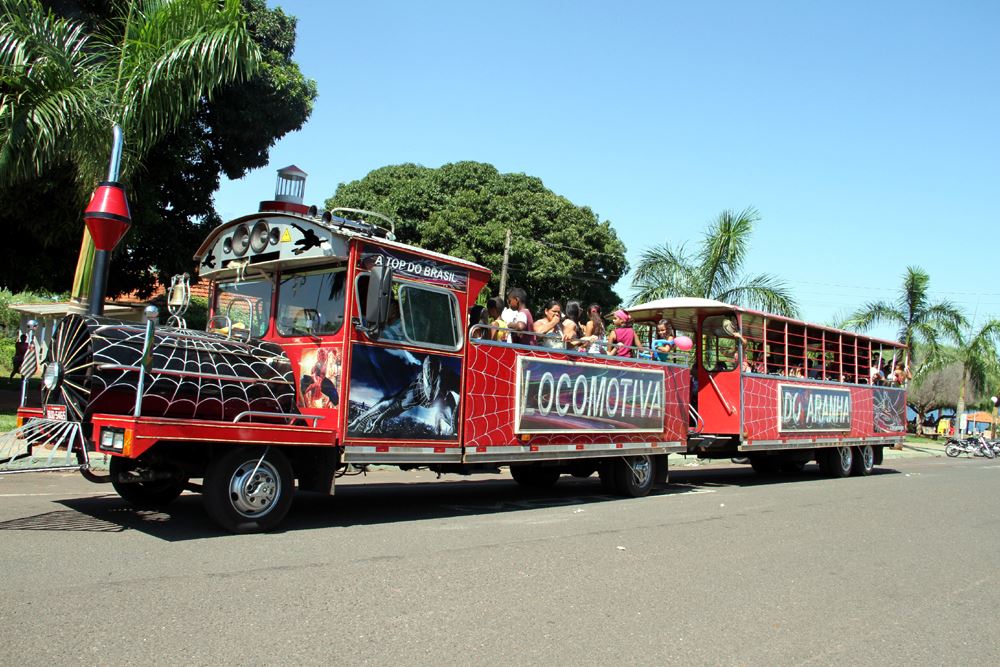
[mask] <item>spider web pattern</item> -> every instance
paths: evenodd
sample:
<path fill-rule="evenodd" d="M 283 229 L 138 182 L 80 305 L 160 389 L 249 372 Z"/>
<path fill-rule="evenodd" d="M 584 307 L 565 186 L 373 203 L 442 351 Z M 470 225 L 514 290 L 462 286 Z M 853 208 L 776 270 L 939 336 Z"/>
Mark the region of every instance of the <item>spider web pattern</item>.
<path fill-rule="evenodd" d="M 556 434 L 533 434 L 530 441 L 531 445 L 583 445 L 609 443 L 644 443 L 652 441 L 673 441 L 686 442 L 689 395 L 689 370 L 685 368 L 613 359 L 597 356 L 587 357 L 547 351 L 543 348 L 520 349 L 513 346 L 470 343 L 468 351 L 465 379 L 464 439 L 467 448 L 504 445 L 517 446 L 525 445 L 514 432 L 516 397 L 517 358 L 521 356 L 543 360 L 571 360 L 623 368 L 664 371 L 664 429 L 662 433 L 590 433 L 583 431 L 568 431 Z"/>
<path fill-rule="evenodd" d="M 158 327 L 154 334 L 151 371 L 146 374 L 142 394 L 142 415 L 217 420 L 231 420 L 244 410 L 296 415 L 294 375 L 291 364 L 279 345 L 260 341 L 239 341 L 219 335 L 169 327 Z M 67 393 L 79 393 L 88 413 L 130 414 L 134 409 L 137 395 L 145 334 L 145 326 L 74 315 L 61 321 L 50 356 L 78 374 L 80 366 L 86 370 L 87 380 Z"/>
<path fill-rule="evenodd" d="M 886 388 L 877 388 L 795 380 L 785 377 L 764 377 L 748 375 L 743 377 L 744 429 L 750 440 L 783 440 L 810 439 L 818 437 L 868 437 L 891 430 L 876 430 L 873 401 L 873 389 L 882 391 Z M 840 431 L 778 432 L 779 412 L 778 388 L 779 384 L 830 389 L 849 389 L 851 397 L 851 427 L 849 432 Z"/>

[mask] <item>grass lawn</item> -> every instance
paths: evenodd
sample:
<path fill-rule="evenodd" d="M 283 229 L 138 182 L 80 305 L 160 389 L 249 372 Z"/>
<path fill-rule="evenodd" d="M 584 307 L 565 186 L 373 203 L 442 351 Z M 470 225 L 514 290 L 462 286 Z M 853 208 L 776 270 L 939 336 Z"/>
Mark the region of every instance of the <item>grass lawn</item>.
<path fill-rule="evenodd" d="M 14 429 L 16 425 L 16 414 L 0 414 L 0 433 L 8 432 Z"/>

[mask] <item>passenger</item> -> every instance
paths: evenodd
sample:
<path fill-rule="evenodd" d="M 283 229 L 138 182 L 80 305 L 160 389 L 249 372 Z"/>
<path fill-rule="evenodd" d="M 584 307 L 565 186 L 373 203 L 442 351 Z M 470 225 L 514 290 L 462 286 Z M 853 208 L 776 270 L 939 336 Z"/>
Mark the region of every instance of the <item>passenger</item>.
<path fill-rule="evenodd" d="M 675 331 L 673 327 L 667 319 L 662 319 L 657 322 L 656 329 L 656 337 L 653 341 L 652 345 L 655 358 L 659 361 L 668 361 L 670 352 L 674 351 L 674 345 Z"/>
<path fill-rule="evenodd" d="M 489 330 L 489 338 L 493 340 L 507 340 L 508 333 L 506 329 L 506 325 L 501 317 L 503 310 L 503 300 L 499 297 L 491 297 L 487 302 L 486 306 L 489 326 L 497 328 Z"/>
<path fill-rule="evenodd" d="M 484 325 L 488 324 L 486 317 L 486 308 L 478 303 L 469 308 L 468 319 L 468 327 L 470 331 L 475 325 Z M 471 336 L 478 339 L 489 338 L 489 330 L 481 327 L 475 330 Z"/>
<path fill-rule="evenodd" d="M 505 326 L 513 332 L 507 336 L 507 342 L 522 344 L 532 344 L 532 336 L 519 332 L 532 331 L 533 319 L 526 307 L 526 295 L 523 289 L 513 288 L 508 291 L 507 298 L 507 307 L 502 311 L 501 316 Z"/>
<path fill-rule="evenodd" d="M 590 341 L 584 336 L 584 332 L 579 322 L 583 315 L 583 311 L 579 302 L 575 301 L 568 301 L 566 305 L 565 316 L 562 322 L 562 336 L 567 349 L 579 351 L 587 351 Z"/>
<path fill-rule="evenodd" d="M 14 375 L 21 373 L 21 367 L 29 347 L 25 334 L 21 332 L 15 345 L 11 362 L 11 371 L 9 379 L 13 379 Z"/>
<path fill-rule="evenodd" d="M 898 361 L 892 374 L 892 382 L 897 386 L 904 386 L 908 380 L 912 379 L 912 375 L 909 368 L 902 362 Z"/>
<path fill-rule="evenodd" d="M 587 351 L 592 354 L 603 354 L 606 349 L 606 333 L 604 324 L 602 318 L 602 312 L 599 304 L 591 304 L 588 308 L 588 312 L 589 318 L 584 327 L 584 338 L 591 342 Z"/>
<path fill-rule="evenodd" d="M 543 317 L 534 322 L 534 330 L 538 344 L 546 348 L 566 349 L 562 331 L 562 316 L 560 303 L 556 300 L 549 300 L 544 310 Z"/>
<path fill-rule="evenodd" d="M 632 325 L 631 317 L 626 311 L 619 309 L 612 316 L 613 323 L 615 327 L 608 336 L 608 353 L 615 356 L 628 357 L 634 357 L 634 352 L 633 347 L 641 347 L 640 343 L 635 335 Z"/>
<path fill-rule="evenodd" d="M 869 372 L 869 383 L 873 385 L 881 385 L 885 379 L 885 375 L 881 369 L 877 359 L 872 359 L 872 365 Z"/>

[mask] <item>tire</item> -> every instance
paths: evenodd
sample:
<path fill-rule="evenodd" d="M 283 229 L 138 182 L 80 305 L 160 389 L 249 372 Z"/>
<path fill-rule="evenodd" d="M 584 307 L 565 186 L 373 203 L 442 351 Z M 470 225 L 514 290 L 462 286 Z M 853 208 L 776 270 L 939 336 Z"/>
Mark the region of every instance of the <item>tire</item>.
<path fill-rule="evenodd" d="M 623 496 L 636 498 L 648 495 L 654 485 L 655 469 L 656 463 L 654 457 L 649 455 L 638 455 L 621 457 L 614 459 L 612 467 L 614 472 L 617 493 Z"/>
<path fill-rule="evenodd" d="M 874 460 L 875 458 L 874 451 L 871 445 L 865 445 L 858 447 L 854 447 L 851 474 L 857 476 L 867 476 L 871 474 L 875 465 Z"/>
<path fill-rule="evenodd" d="M 516 464 L 510 466 L 510 472 L 512 477 L 519 485 L 531 488 L 550 488 L 556 484 L 561 474 L 557 468 L 540 466 L 527 464 Z"/>
<path fill-rule="evenodd" d="M 109 475 L 111 484 L 120 497 L 136 509 L 162 509 L 178 498 L 183 491 L 189 479 L 178 469 L 167 469 L 155 466 L 147 467 L 137 460 L 114 456 L 109 462 Z M 171 474 L 169 478 L 143 482 L 126 481 L 131 474 L 141 470 Z"/>
<path fill-rule="evenodd" d="M 774 456 L 752 456 L 750 459 L 750 464 L 752 468 L 757 474 L 764 475 L 776 475 L 779 471 L 779 463 Z"/>
<path fill-rule="evenodd" d="M 789 474 L 798 474 L 802 473 L 805 467 L 806 463 L 805 461 L 783 461 L 778 464 L 779 469 L 784 473 Z"/>
<path fill-rule="evenodd" d="M 987 459 L 996 459 L 996 454 L 990 446 L 986 446 L 982 448 L 983 454 Z"/>
<path fill-rule="evenodd" d="M 223 528 L 233 533 L 247 533 L 268 531 L 277 526 L 286 515 L 291 505 L 294 493 L 294 478 L 291 466 L 284 454 L 279 449 L 271 448 L 238 447 L 227 451 L 210 462 L 205 474 L 203 489 L 203 498 L 207 513 Z"/>
<path fill-rule="evenodd" d="M 851 447 L 833 447 L 828 449 L 827 453 L 828 476 L 835 478 L 842 478 L 850 475 L 853 467 L 853 453 Z"/>
<path fill-rule="evenodd" d="M 949 443 L 945 448 L 945 452 L 948 457 L 957 457 L 963 452 L 957 445 L 953 443 Z"/>

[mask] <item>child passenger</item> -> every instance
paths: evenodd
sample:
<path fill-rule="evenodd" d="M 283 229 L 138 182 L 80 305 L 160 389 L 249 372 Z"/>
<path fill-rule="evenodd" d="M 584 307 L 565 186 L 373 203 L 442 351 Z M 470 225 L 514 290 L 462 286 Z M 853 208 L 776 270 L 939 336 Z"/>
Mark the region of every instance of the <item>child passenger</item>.
<path fill-rule="evenodd" d="M 626 311 L 619 309 L 613 314 L 612 318 L 615 328 L 608 336 L 608 348 L 609 354 L 616 356 L 627 357 L 631 357 L 635 356 L 632 348 L 637 347 L 639 342 L 632 327 L 632 322 L 631 317 Z"/>
<path fill-rule="evenodd" d="M 606 347 L 606 335 L 605 328 L 602 318 L 602 310 L 598 304 L 591 304 L 588 308 L 588 312 L 589 318 L 584 327 L 584 338 L 591 342 L 587 351 L 592 354 L 604 354 Z"/>
<path fill-rule="evenodd" d="M 674 350 L 674 344 L 675 330 L 668 320 L 660 319 L 656 326 L 656 337 L 653 342 L 653 348 L 655 359 L 659 361 L 668 361 L 670 352 Z"/>

